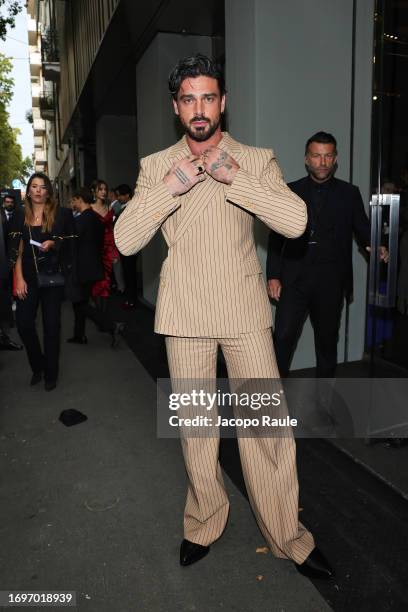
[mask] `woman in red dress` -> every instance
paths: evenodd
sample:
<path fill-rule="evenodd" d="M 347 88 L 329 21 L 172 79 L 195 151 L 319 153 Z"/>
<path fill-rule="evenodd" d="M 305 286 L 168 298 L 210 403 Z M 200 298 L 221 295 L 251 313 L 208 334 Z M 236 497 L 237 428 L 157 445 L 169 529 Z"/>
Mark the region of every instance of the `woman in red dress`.
<path fill-rule="evenodd" d="M 119 253 L 115 245 L 113 231 L 113 211 L 109 209 L 107 198 L 108 192 L 108 186 L 106 182 L 102 180 L 96 180 L 92 183 L 91 188 L 95 199 L 92 208 L 104 226 L 104 240 L 102 257 L 104 269 L 104 278 L 93 285 L 91 292 L 97 306 L 105 311 L 106 305 L 106 299 L 110 294 L 112 270 L 113 262 L 119 258 Z"/>

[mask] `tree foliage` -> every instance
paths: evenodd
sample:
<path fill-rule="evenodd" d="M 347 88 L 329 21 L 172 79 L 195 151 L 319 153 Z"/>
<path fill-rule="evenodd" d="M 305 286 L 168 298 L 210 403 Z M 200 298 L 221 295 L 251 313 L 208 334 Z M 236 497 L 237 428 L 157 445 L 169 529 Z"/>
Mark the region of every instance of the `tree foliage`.
<path fill-rule="evenodd" d="M 25 3 L 21 0 L 0 0 L 0 39 L 5 40 L 7 33 L 7 29 L 15 27 L 15 20 L 16 16 L 20 13 Z"/>
<path fill-rule="evenodd" d="M 9 121 L 9 115 L 7 108 L 13 96 L 13 90 L 14 82 L 10 75 L 12 69 L 12 65 L 9 59 L 4 55 L 0 53 L 0 187 L 10 187 L 12 179 L 20 179 L 23 183 L 32 171 L 32 163 L 29 157 L 23 159 L 21 147 L 17 140 L 19 130 L 10 126 Z"/>

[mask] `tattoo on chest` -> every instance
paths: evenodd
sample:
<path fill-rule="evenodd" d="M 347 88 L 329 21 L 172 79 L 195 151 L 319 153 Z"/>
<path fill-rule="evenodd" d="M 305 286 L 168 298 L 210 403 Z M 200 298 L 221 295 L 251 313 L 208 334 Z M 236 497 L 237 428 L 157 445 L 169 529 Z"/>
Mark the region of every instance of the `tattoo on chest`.
<path fill-rule="evenodd" d="M 228 170 L 232 170 L 232 165 L 227 161 L 229 157 L 229 155 L 225 152 L 221 152 L 218 157 L 218 158 L 215 162 L 211 164 L 211 171 L 213 172 L 217 170 L 222 167 L 224 167 Z"/>

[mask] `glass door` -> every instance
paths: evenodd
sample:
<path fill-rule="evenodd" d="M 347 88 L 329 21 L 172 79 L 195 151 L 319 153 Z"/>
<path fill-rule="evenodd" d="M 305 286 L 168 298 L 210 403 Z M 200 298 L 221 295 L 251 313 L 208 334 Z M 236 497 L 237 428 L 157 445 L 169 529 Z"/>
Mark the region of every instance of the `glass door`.
<path fill-rule="evenodd" d="M 370 259 L 366 345 L 375 376 L 408 376 L 408 151 L 408 0 L 377 0 L 375 17 L 372 154 L 371 199 L 370 206 L 372 255 Z M 378 254 L 380 246 L 386 246 L 389 252 L 388 264 L 381 262 Z"/>

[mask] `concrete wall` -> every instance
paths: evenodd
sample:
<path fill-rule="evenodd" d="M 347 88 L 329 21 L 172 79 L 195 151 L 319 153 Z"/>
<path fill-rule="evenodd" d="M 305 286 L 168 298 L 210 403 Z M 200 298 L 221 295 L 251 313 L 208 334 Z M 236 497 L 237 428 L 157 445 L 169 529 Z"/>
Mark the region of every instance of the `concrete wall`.
<path fill-rule="evenodd" d="M 200 36 L 177 35 L 160 33 L 154 39 L 138 63 L 136 72 L 138 121 L 137 120 L 138 148 L 140 158 L 174 144 L 179 139 L 181 135 L 173 109 L 167 85 L 168 75 L 178 60 L 183 57 L 199 51 L 211 56 L 211 38 Z M 161 263 L 166 255 L 167 248 L 162 237 L 160 231 L 144 249 L 142 253 L 143 287 L 143 296 L 149 303 L 154 304 L 156 300 Z"/>
<path fill-rule="evenodd" d="M 267 0 L 226 0 L 226 64 L 229 129 L 233 136 L 250 144 L 274 148 L 287 182 L 304 176 L 304 143 L 310 135 L 319 130 L 331 131 L 338 139 L 339 157 L 338 177 L 349 181 L 351 128 L 355 128 L 354 165 L 353 182 L 361 187 L 366 204 L 368 199 L 370 155 L 371 80 L 372 62 L 372 34 L 374 7 L 374 0 L 358 0 L 356 26 L 356 85 L 354 103 L 355 115 L 354 126 L 351 125 L 352 83 L 352 50 L 353 0 L 316 0 L 312 3 L 296 0 L 285 2 L 271 2 Z M 361 359 L 364 343 L 365 293 L 366 264 L 359 254 L 355 255 L 355 301 L 350 310 L 350 336 L 349 359 Z M 314 366 L 313 336 L 311 326 L 307 322 L 296 353 L 292 368 Z M 260 259 L 264 264 L 266 257 L 267 230 L 259 225 L 257 231 Z M 345 328 L 343 320 L 339 345 L 340 362 L 343 356 Z"/>
<path fill-rule="evenodd" d="M 136 118 L 132 116 L 103 115 L 96 123 L 96 143 L 97 171 L 98 177 L 106 181 L 110 187 L 114 187 L 122 183 L 127 183 L 134 188 L 138 171 Z"/>

